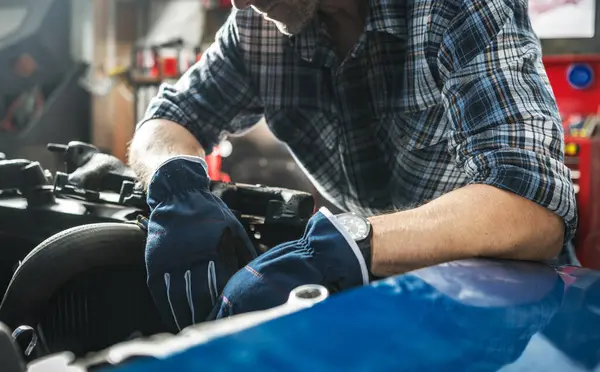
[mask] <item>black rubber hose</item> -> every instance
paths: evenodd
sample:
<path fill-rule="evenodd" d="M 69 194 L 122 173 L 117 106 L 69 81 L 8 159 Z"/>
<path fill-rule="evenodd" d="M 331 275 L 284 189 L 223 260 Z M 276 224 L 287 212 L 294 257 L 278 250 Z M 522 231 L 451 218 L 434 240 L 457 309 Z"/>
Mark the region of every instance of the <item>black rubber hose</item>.
<path fill-rule="evenodd" d="M 0 306 L 0 320 L 13 329 L 24 324 L 35 326 L 41 314 L 54 294 L 67 282 L 76 275 L 98 267 L 129 265 L 144 265 L 144 252 L 146 233 L 135 224 L 121 223 L 97 223 L 70 228 L 52 236 L 41 243 L 25 257 L 13 276 Z"/>

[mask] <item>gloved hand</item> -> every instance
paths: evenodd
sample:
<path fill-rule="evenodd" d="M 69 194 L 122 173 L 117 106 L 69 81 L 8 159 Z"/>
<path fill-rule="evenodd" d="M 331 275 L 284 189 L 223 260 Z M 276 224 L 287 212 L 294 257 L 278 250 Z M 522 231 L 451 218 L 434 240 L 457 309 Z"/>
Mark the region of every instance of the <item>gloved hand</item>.
<path fill-rule="evenodd" d="M 151 212 L 148 222 L 148 235 L 145 252 L 148 285 L 157 306 L 164 319 L 175 329 L 179 329 L 205 320 L 215 305 L 222 290 L 232 275 L 256 256 L 256 251 L 242 225 L 226 205 L 209 191 L 209 178 L 207 174 L 207 166 L 203 159 L 196 157 L 176 157 L 164 163 L 154 174 L 148 188 L 147 199 Z"/>
<path fill-rule="evenodd" d="M 219 307 L 215 308 L 209 319 L 221 318 L 252 311 L 263 310 L 281 305 L 287 301 L 290 291 L 301 285 L 310 284 L 320 284 L 331 290 L 342 290 L 369 283 L 369 277 L 364 258 L 353 240 L 326 208 L 322 208 L 309 221 L 301 239 L 281 244 L 271 249 L 250 263 L 232 277 L 223 291 Z"/>

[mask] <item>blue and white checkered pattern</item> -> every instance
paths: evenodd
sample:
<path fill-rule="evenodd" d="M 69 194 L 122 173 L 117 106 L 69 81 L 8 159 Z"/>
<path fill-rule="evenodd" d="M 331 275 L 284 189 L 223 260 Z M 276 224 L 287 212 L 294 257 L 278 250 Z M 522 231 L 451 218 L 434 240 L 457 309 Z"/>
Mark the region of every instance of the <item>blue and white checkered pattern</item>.
<path fill-rule="evenodd" d="M 577 222 L 575 195 L 568 169 L 563 164 L 563 130 L 554 97 L 541 61 L 541 46 L 531 27 L 525 0 L 372 0 L 364 33 L 353 50 L 342 60 L 336 55 L 329 36 L 318 17 L 299 35 L 288 37 L 251 10 L 235 11 L 217 35 L 217 41 L 175 86 L 164 85 L 149 107 L 146 118 L 165 118 L 184 125 L 209 152 L 223 135 L 240 133 L 251 128 L 263 115 L 274 134 L 287 145 L 319 190 L 344 209 L 368 215 L 416 206 L 467 184 L 487 184 L 511 191 L 548 208 L 564 218 L 567 228 L 566 239 L 573 237 Z"/>

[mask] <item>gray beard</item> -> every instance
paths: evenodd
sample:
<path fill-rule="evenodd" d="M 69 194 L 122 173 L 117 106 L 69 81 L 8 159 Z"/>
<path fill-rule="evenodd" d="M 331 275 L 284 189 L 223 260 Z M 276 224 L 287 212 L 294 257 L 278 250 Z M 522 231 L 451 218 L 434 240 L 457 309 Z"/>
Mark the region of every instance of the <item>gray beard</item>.
<path fill-rule="evenodd" d="M 291 36 L 296 35 L 301 32 L 305 25 L 305 24 L 300 25 L 299 23 L 291 25 L 284 24 L 280 22 L 276 21 L 273 21 L 278 29 L 281 33 L 287 36 Z"/>
<path fill-rule="evenodd" d="M 273 20 L 279 31 L 285 35 L 290 36 L 300 33 L 313 18 L 316 13 L 318 5 L 320 0 L 294 0 L 293 16 L 289 18 L 294 20 L 294 22 L 285 24 L 278 21 Z"/>

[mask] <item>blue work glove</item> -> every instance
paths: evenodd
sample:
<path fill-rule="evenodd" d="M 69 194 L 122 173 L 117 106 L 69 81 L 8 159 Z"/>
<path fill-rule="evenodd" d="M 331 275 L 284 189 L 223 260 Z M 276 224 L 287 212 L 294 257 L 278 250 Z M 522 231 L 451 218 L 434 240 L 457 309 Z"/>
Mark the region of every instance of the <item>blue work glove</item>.
<path fill-rule="evenodd" d="M 147 201 L 151 211 L 148 223 L 148 235 L 145 254 L 147 273 L 147 283 L 158 309 L 165 320 L 175 331 L 195 323 L 204 321 L 218 302 L 219 295 L 232 275 L 249 262 L 256 256 L 256 251 L 242 225 L 223 201 L 209 191 L 209 180 L 206 164 L 203 159 L 195 157 L 176 157 L 164 163 L 154 174 L 148 188 Z"/>
<path fill-rule="evenodd" d="M 334 292 L 369 283 L 369 276 L 365 261 L 357 245 L 326 208 L 321 208 L 309 221 L 302 237 L 298 240 L 288 242 L 274 247 L 251 262 L 233 276 L 223 291 L 220 301 L 220 305 L 209 318 L 216 319 L 252 311 L 263 310 L 281 305 L 287 301 L 291 291 L 300 285 L 313 284 L 321 284 Z"/>

